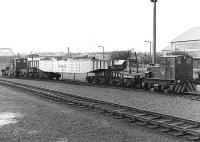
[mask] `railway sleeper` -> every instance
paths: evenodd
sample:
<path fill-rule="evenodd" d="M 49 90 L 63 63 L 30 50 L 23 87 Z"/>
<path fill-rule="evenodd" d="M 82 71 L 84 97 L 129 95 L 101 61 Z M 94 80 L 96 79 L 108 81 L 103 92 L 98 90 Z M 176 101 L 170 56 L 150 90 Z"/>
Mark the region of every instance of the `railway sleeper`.
<path fill-rule="evenodd" d="M 92 106 L 88 103 L 90 102 L 81 102 L 81 104 L 83 107 L 92 108 L 89 106 Z"/>
<path fill-rule="evenodd" d="M 105 109 L 105 108 L 98 104 L 93 104 L 90 106 L 94 109 L 96 109 L 102 112 L 106 112 Z"/>
<path fill-rule="evenodd" d="M 174 131 L 172 129 L 161 126 L 159 126 L 158 130 L 161 132 L 166 133 Z"/>
<path fill-rule="evenodd" d="M 192 128 L 188 128 L 186 131 L 188 133 L 192 135 L 196 136 L 200 138 L 200 127 L 196 127 Z"/>
<path fill-rule="evenodd" d="M 190 140 L 191 141 L 196 141 L 200 140 L 200 137 L 198 136 L 191 135 L 187 135 L 186 139 Z"/>
<path fill-rule="evenodd" d="M 176 137 L 183 136 L 189 135 L 185 132 L 181 131 L 175 131 L 171 134 L 174 136 L 178 136 Z"/>
<path fill-rule="evenodd" d="M 124 119 L 124 116 L 122 115 L 116 115 L 115 113 L 114 117 L 117 119 Z"/>
<path fill-rule="evenodd" d="M 159 118 L 159 116 L 147 115 L 143 115 L 139 116 L 136 116 L 136 119 L 150 123 L 152 120 Z"/>
<path fill-rule="evenodd" d="M 103 112 L 107 115 L 116 115 L 114 112 L 114 110 L 106 108 L 103 108 Z"/>
<path fill-rule="evenodd" d="M 131 119 L 129 120 L 131 121 L 127 120 L 130 122 L 134 122 L 136 119 L 137 118 L 132 115 L 131 114 L 122 112 L 122 113 L 119 114 L 125 118 Z"/>
<path fill-rule="evenodd" d="M 140 126 L 147 126 L 149 123 L 145 121 L 142 121 L 136 118 L 136 122 L 135 123 Z"/>
<path fill-rule="evenodd" d="M 172 119 L 161 117 L 160 118 L 156 118 L 151 120 L 151 124 L 160 125 L 165 122 L 173 121 L 172 120 Z"/>
<path fill-rule="evenodd" d="M 88 104 L 87 106 L 92 109 L 98 109 L 101 108 L 96 106 L 98 105 L 94 104 Z"/>
<path fill-rule="evenodd" d="M 135 123 L 137 120 L 134 118 L 129 118 L 125 120 L 129 123 Z"/>
<path fill-rule="evenodd" d="M 67 98 L 62 96 L 63 99 L 64 97 L 65 101 L 65 102 L 70 103 L 76 105 L 83 105 L 83 103 L 78 100 L 71 98 Z"/>
<path fill-rule="evenodd" d="M 177 123 L 165 124 L 166 123 L 160 124 L 160 125 L 167 128 L 177 131 L 184 133 L 187 133 L 187 129 L 184 128 L 179 126 L 180 125 L 184 124 L 184 121 L 183 123 L 181 122 L 179 123 L 178 121 Z"/>
<path fill-rule="evenodd" d="M 118 119 L 122 118 L 126 118 L 131 119 L 133 118 L 132 115 L 128 114 L 130 113 L 123 112 L 127 110 L 126 109 L 116 109 L 118 110 L 113 110 L 113 113 L 115 116 L 116 114 Z"/>
<path fill-rule="evenodd" d="M 183 131 L 183 132 L 187 132 L 187 129 L 195 128 L 199 126 L 193 124 L 187 123 L 183 123 L 185 124 L 178 124 L 174 126 L 173 127 L 174 130 Z"/>
<path fill-rule="evenodd" d="M 166 130 L 169 129 L 169 131 L 163 131 L 166 132 L 171 135 L 178 137 L 185 137 L 190 135 L 185 132 L 175 130 L 167 128 Z"/>
<path fill-rule="evenodd" d="M 76 106 L 82 106 L 82 103 L 81 102 L 76 100 L 71 100 L 75 103 L 73 104 L 76 104 Z"/>
<path fill-rule="evenodd" d="M 160 127 L 161 126 L 157 125 L 149 123 L 146 127 L 152 129 L 156 129 Z"/>

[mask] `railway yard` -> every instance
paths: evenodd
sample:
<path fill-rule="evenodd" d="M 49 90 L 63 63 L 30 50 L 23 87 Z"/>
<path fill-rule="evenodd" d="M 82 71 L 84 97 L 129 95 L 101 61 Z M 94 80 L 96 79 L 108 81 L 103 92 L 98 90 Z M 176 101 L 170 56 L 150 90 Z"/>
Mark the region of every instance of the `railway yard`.
<path fill-rule="evenodd" d="M 1 137 L 1 141 L 56 141 L 60 142 L 83 141 L 117 141 L 121 142 L 126 141 L 134 141 L 139 142 L 148 141 L 181 141 L 194 140 L 199 141 L 199 131 L 200 113 L 198 109 L 200 104 L 199 101 L 188 98 L 175 95 L 137 90 L 128 89 L 110 88 L 88 86 L 51 82 L 31 80 L 9 79 L 1 78 L 1 112 L 7 116 L 8 120 L 4 120 L 8 123 L 2 125 L 0 129 Z"/>
<path fill-rule="evenodd" d="M 35 3 L 16 3 L 13 8 L 8 3 L 3 3 L 3 13 L 11 14 L 6 19 L 2 20 L 5 33 L 2 33 L 0 55 L 0 142 L 200 142 L 200 27 L 194 27 L 170 41 L 166 47 L 161 50 L 169 37 L 184 28 L 184 22 L 177 23 L 182 16 L 183 21 L 188 21 L 192 24 L 193 19 L 186 18 L 191 15 L 195 17 L 195 7 L 190 9 L 191 13 L 180 12 L 184 2 L 179 6 L 179 13 L 176 12 L 177 8 L 175 3 L 169 5 L 160 3 L 158 10 L 162 18 L 157 17 L 157 0 L 149 0 L 153 5 L 153 26 L 153 34 L 149 36 L 149 23 L 148 6 L 139 2 L 136 4 L 120 2 L 108 3 L 107 1 L 99 3 L 94 2 L 74 3 L 69 2 L 57 3 L 53 2 Z M 157 20 L 161 19 L 165 23 L 172 20 L 174 24 L 157 28 Z M 162 10 L 168 10 L 161 6 L 170 7 L 171 15 Z M 184 11 L 190 7 L 190 3 L 185 3 Z M 17 54 L 7 47 L 13 47 Z M 179 26 L 178 30 L 172 29 L 177 26 Z M 157 41 L 157 32 L 160 37 Z M 14 9 L 14 14 L 10 9 Z M 130 7 L 131 4 L 136 7 Z M 148 48 L 145 47 L 148 42 Z"/>

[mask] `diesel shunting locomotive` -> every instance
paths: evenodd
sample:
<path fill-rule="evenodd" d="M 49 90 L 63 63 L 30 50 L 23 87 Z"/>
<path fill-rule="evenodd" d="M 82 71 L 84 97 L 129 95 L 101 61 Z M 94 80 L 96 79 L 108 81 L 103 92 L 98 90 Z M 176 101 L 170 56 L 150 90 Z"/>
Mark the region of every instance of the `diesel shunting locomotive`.
<path fill-rule="evenodd" d="M 53 80 L 51 79 L 56 79 L 58 80 L 61 76 L 61 74 L 60 73 L 50 72 L 46 72 L 39 69 L 35 67 L 31 67 L 29 66 L 26 58 L 13 58 L 10 63 L 6 66 L 6 68 L 1 70 L 3 78 L 4 77 L 12 77 L 19 78 L 36 79 L 48 79 Z"/>
<path fill-rule="evenodd" d="M 180 93 L 187 92 L 191 92 L 195 91 L 196 86 L 193 80 L 193 59 L 191 56 L 187 55 L 170 55 L 162 57 L 161 58 L 161 63 L 158 65 L 153 65 L 148 67 L 145 73 L 139 74 L 140 73 L 130 74 L 124 72 L 125 67 L 114 66 L 116 65 L 111 66 L 107 69 L 100 69 L 89 72 L 89 73 L 93 73 L 93 75 L 89 75 L 85 78 L 89 83 L 105 85 L 116 86 L 130 87 L 135 88 L 149 89 L 167 92 Z"/>

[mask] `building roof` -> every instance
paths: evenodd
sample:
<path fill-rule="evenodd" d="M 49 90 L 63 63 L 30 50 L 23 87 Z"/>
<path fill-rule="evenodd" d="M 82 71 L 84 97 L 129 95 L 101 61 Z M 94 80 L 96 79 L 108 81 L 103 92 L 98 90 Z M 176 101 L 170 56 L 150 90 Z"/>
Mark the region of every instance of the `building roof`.
<path fill-rule="evenodd" d="M 194 51 L 190 50 L 186 52 L 188 53 L 188 54 L 192 56 L 194 57 L 192 58 L 200 58 L 200 51 Z"/>
<path fill-rule="evenodd" d="M 0 48 L 0 56 L 15 56 L 15 55 L 11 49 L 9 48 Z"/>
<path fill-rule="evenodd" d="M 171 42 L 175 42 L 188 41 L 196 40 L 200 40 L 200 26 L 198 27 L 194 27 L 185 32 L 171 41 Z"/>

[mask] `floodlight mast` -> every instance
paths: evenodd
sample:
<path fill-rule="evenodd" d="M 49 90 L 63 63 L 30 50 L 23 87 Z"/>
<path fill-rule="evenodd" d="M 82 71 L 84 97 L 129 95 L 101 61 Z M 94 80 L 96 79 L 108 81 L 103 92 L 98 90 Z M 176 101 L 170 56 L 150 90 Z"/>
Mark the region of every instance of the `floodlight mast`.
<path fill-rule="evenodd" d="M 152 1 L 154 5 L 153 10 L 153 50 L 152 59 L 152 63 L 155 64 L 156 62 L 156 4 L 157 0 L 151 0 L 151 3 Z"/>

